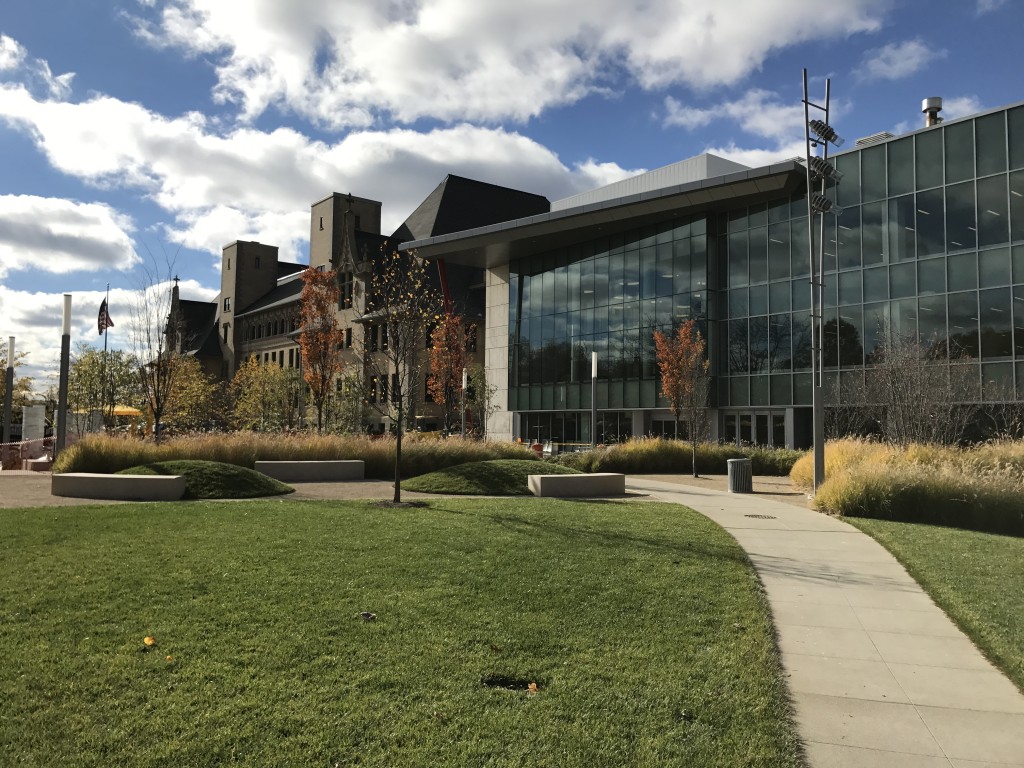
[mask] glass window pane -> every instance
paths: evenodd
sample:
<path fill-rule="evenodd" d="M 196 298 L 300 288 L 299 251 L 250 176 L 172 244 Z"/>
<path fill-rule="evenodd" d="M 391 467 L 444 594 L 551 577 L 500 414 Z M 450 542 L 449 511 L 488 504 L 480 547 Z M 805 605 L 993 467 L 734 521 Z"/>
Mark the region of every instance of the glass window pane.
<path fill-rule="evenodd" d="M 865 203 L 886 198 L 886 149 L 885 144 L 862 150 L 861 155 L 862 198 Z"/>
<path fill-rule="evenodd" d="M 1013 330 L 1011 290 L 1007 287 L 980 291 L 980 317 L 981 353 L 982 359 L 1011 359 L 1013 354 L 1012 328 Z"/>
<path fill-rule="evenodd" d="M 1014 283 L 1024 283 L 1024 246 L 1014 246 L 1012 249 L 1012 270 Z"/>
<path fill-rule="evenodd" d="M 811 374 L 793 375 L 793 389 L 794 405 L 810 405 L 812 401 L 812 378 Z"/>
<path fill-rule="evenodd" d="M 998 113 L 975 119 L 977 154 L 977 171 L 979 177 L 1007 171 L 1005 120 L 1005 112 Z"/>
<path fill-rule="evenodd" d="M 706 290 L 708 282 L 707 239 L 705 235 L 699 235 L 691 238 L 691 290 L 696 291 L 701 291 Z"/>
<path fill-rule="evenodd" d="M 962 356 L 977 357 L 979 353 L 978 330 L 978 305 L 977 294 L 973 291 L 949 294 L 948 302 L 950 354 L 954 356 Z"/>
<path fill-rule="evenodd" d="M 874 354 L 881 344 L 884 333 L 888 325 L 888 303 L 865 304 L 864 309 L 864 341 L 866 363 L 872 364 Z M 945 310 L 944 297 L 943 298 L 943 318 Z"/>
<path fill-rule="evenodd" d="M 768 310 L 768 306 L 767 285 L 753 286 L 749 290 L 749 311 L 750 315 L 757 315 L 766 314 Z"/>
<path fill-rule="evenodd" d="M 838 364 L 838 319 L 836 310 L 832 309 L 825 312 L 824 317 L 822 353 L 823 358 L 822 363 L 825 367 L 830 367 L 835 368 Z"/>
<path fill-rule="evenodd" d="M 974 176 L 974 158 L 973 121 L 968 121 L 944 127 L 945 167 L 945 179 L 947 184 L 963 181 Z"/>
<path fill-rule="evenodd" d="M 892 263 L 909 260 L 915 258 L 915 216 L 916 210 L 913 194 L 889 200 L 888 217 L 888 237 L 890 258 Z"/>
<path fill-rule="evenodd" d="M 861 266 L 861 234 L 860 207 L 846 207 L 837 220 L 838 258 L 839 269 L 844 269 Z"/>
<path fill-rule="evenodd" d="M 944 196 L 942 189 L 934 189 L 918 193 L 916 201 L 916 216 L 918 257 L 944 253 L 945 247 Z"/>
<path fill-rule="evenodd" d="M 789 220 L 789 199 L 782 199 L 772 201 L 768 203 L 768 219 L 769 223 L 776 223 Z"/>
<path fill-rule="evenodd" d="M 1009 285 L 1011 281 L 1010 248 L 998 248 L 992 250 L 984 251 L 979 254 L 979 268 L 980 286 L 984 288 Z"/>
<path fill-rule="evenodd" d="M 914 191 L 914 171 L 913 138 L 908 137 L 888 143 L 888 193 L 890 197 L 905 194 Z"/>
<path fill-rule="evenodd" d="M 728 238 L 729 260 L 729 287 L 744 286 L 748 284 L 747 268 L 748 264 L 748 240 L 746 231 L 731 233 Z"/>
<path fill-rule="evenodd" d="M 792 309 L 797 310 L 810 308 L 811 304 L 811 288 L 808 279 L 796 280 L 792 282 Z"/>
<path fill-rule="evenodd" d="M 855 205 L 860 203 L 860 152 L 851 152 L 835 158 L 835 167 L 843 174 L 843 178 L 836 188 L 837 204 L 841 206 Z"/>
<path fill-rule="evenodd" d="M 792 239 L 791 254 L 791 274 L 795 277 L 809 275 L 809 245 L 807 216 L 794 219 L 791 223 L 791 235 Z"/>
<path fill-rule="evenodd" d="M 771 375 L 771 405 L 792 405 L 792 377 L 788 375 Z M 785 419 L 783 414 L 773 414 L 773 446 L 778 447 L 785 447 Z"/>
<path fill-rule="evenodd" d="M 751 376 L 750 381 L 750 403 L 752 406 L 757 405 L 769 405 L 769 377 L 765 375 Z M 756 414 L 758 433 L 761 433 L 763 427 L 765 439 L 767 436 L 767 422 L 765 414 Z M 760 440 L 760 434 L 757 439 Z M 764 420 L 763 426 L 761 421 Z"/>
<path fill-rule="evenodd" d="M 1018 107 L 1007 112 L 1008 121 L 1010 164 L 1011 169 L 1024 168 L 1024 107 Z"/>
<path fill-rule="evenodd" d="M 978 221 L 978 239 L 979 247 L 1008 243 L 1008 220 L 1009 216 L 1006 180 L 1006 175 L 999 175 L 977 181 Z"/>
<path fill-rule="evenodd" d="M 751 284 L 767 282 L 767 227 L 752 228 L 749 233 L 749 277 Z"/>
<path fill-rule="evenodd" d="M 975 205 L 974 182 L 967 183 L 946 187 L 946 230 L 947 252 L 976 248 L 977 242 L 977 231 L 975 215 Z"/>
<path fill-rule="evenodd" d="M 728 291 L 728 295 L 729 317 L 734 318 L 745 317 L 749 314 L 748 309 L 748 289 L 744 288 L 737 288 Z"/>
<path fill-rule="evenodd" d="M 884 300 L 889 298 L 888 285 L 888 270 L 885 266 L 864 270 L 864 301 L 869 302 Z"/>
<path fill-rule="evenodd" d="M 919 303 L 919 331 L 921 344 L 937 358 L 947 358 L 946 319 L 946 299 L 944 295 L 920 298 Z"/>
<path fill-rule="evenodd" d="M 639 294 L 641 298 L 647 299 L 656 296 L 657 282 L 656 278 L 657 256 L 657 250 L 654 248 L 646 248 L 641 250 L 640 255 L 640 275 Z"/>
<path fill-rule="evenodd" d="M 782 312 L 786 312 L 791 309 L 790 290 L 790 283 L 787 281 L 769 284 L 769 305 L 770 311 L 774 313 Z"/>
<path fill-rule="evenodd" d="M 916 284 L 915 277 L 916 269 L 913 263 L 896 264 L 890 267 L 890 296 L 895 299 L 911 296 L 916 293 Z"/>
<path fill-rule="evenodd" d="M 769 347 L 767 316 L 750 317 L 749 328 L 749 368 L 751 373 L 759 373 L 768 371 L 768 353 Z"/>
<path fill-rule="evenodd" d="M 730 374 L 745 373 L 749 370 L 747 343 L 747 322 L 745 318 L 741 320 L 730 320 L 728 324 L 728 369 Z"/>
<path fill-rule="evenodd" d="M 920 190 L 940 186 L 943 182 L 942 129 L 936 128 L 915 136 L 915 155 L 916 189 Z"/>
<path fill-rule="evenodd" d="M 749 405 L 749 378 L 745 376 L 733 377 L 729 378 L 730 388 L 730 404 L 734 406 L 745 406 Z M 741 427 L 740 440 L 749 441 L 750 433 L 750 416 L 740 416 Z M 745 422 L 745 431 L 743 426 Z M 745 417 L 746 421 L 742 421 Z"/>
<path fill-rule="evenodd" d="M 786 222 L 770 225 L 768 229 L 768 272 L 770 281 L 790 277 L 790 222 Z"/>
<path fill-rule="evenodd" d="M 1009 193 L 1011 238 L 1014 242 L 1024 240 L 1024 170 L 1009 174 Z"/>
<path fill-rule="evenodd" d="M 811 363 L 811 320 L 809 312 L 794 312 L 792 316 L 792 339 L 793 365 L 795 370 L 809 370 Z M 1022 306 L 1022 317 L 1024 317 L 1024 306 Z"/>
<path fill-rule="evenodd" d="M 885 232 L 885 217 L 886 203 L 880 202 L 862 206 L 862 240 L 863 262 L 865 266 L 876 264 L 882 264 L 887 262 L 887 240 Z"/>
<path fill-rule="evenodd" d="M 1024 358 L 1024 286 L 1015 286 L 1013 289 L 1013 302 L 1014 336 L 1015 354 L 1017 358 Z"/>
<path fill-rule="evenodd" d="M 763 226 L 767 224 L 767 206 L 763 203 L 758 204 L 754 204 L 749 207 L 748 215 L 749 227 L 752 228 Z"/>
<path fill-rule="evenodd" d="M 844 307 L 840 310 L 838 322 L 839 363 L 842 367 L 863 365 L 863 357 L 864 353 L 862 341 L 863 321 L 862 311 L 860 306 L 854 307 Z"/>
<path fill-rule="evenodd" d="M 1011 363 L 995 363 L 982 365 L 982 377 L 983 399 L 989 402 L 1014 401 L 1013 372 L 1013 367 Z"/>
<path fill-rule="evenodd" d="M 977 274 L 977 254 L 973 253 L 950 255 L 947 260 L 948 290 L 955 291 L 977 288 L 978 283 Z"/>
<path fill-rule="evenodd" d="M 917 301 L 913 298 L 891 302 L 890 309 L 891 324 L 893 333 L 910 337 L 916 337 L 918 330 L 918 314 Z"/>
<path fill-rule="evenodd" d="M 790 319 L 789 314 L 771 315 L 769 321 L 769 362 L 772 371 L 787 371 L 791 369 L 792 361 L 792 345 Z"/>
<path fill-rule="evenodd" d="M 862 273 L 858 271 L 843 273 L 839 275 L 839 301 L 840 305 L 858 304 L 862 303 Z"/>
<path fill-rule="evenodd" d="M 946 293 L 946 261 L 942 257 L 923 260 L 918 263 L 918 294 Z"/>

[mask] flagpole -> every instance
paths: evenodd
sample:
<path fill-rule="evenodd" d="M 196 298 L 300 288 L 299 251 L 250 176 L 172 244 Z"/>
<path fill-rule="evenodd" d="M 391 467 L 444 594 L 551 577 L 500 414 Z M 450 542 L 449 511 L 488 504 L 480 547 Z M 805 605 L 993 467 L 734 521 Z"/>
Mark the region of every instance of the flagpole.
<path fill-rule="evenodd" d="M 108 342 L 109 328 L 105 325 L 103 333 L 104 341 L 103 368 L 102 396 L 103 398 L 103 407 L 101 411 L 104 415 L 103 421 L 105 427 L 108 418 L 112 418 L 112 406 L 109 416 L 107 415 L 108 373 Z M 106 287 L 106 293 L 104 302 L 105 312 L 109 317 L 109 282 Z"/>

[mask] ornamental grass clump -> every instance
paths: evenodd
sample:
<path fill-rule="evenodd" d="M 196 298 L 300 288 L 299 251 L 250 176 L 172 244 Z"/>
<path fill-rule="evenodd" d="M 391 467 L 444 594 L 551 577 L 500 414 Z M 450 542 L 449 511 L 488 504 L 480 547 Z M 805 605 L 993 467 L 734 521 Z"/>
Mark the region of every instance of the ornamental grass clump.
<path fill-rule="evenodd" d="M 926 523 L 1014 535 L 1024 535 L 1024 474 L 1022 468 L 1023 444 L 1005 441 L 964 448 L 926 444 L 913 444 L 904 449 L 870 441 L 847 439 L 826 444 L 826 478 L 815 496 L 815 506 L 821 511 L 848 516 Z M 794 486 L 809 489 L 813 483 L 813 458 L 809 455 L 795 464 L 790 475 Z"/>
<path fill-rule="evenodd" d="M 89 436 L 62 452 L 53 470 L 60 473 L 73 472 L 114 473 L 129 467 L 183 459 L 222 462 L 252 469 L 257 460 L 364 460 L 367 479 L 389 479 L 394 475 L 395 441 L 391 437 L 344 436 L 237 432 L 226 434 L 196 435 L 170 439 L 157 444 L 131 438 L 108 436 Z M 469 462 L 499 459 L 537 459 L 528 449 L 510 443 L 473 441 L 456 438 L 441 440 L 419 439 L 409 434 L 403 444 L 403 475 L 410 476 Z"/>

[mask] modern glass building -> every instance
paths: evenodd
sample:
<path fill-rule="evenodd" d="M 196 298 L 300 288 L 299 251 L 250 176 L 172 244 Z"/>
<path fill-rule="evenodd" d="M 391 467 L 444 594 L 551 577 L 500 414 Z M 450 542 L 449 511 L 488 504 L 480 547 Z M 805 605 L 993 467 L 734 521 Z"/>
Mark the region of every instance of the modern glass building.
<path fill-rule="evenodd" d="M 506 223 L 403 243 L 425 257 L 485 268 L 487 300 L 487 369 L 502 408 L 489 425 L 491 436 L 590 443 L 593 428 L 602 443 L 644 434 L 673 434 L 674 422 L 661 395 L 651 333 L 694 317 L 705 331 L 714 379 L 713 437 L 765 444 L 806 446 L 811 442 L 810 303 L 808 226 L 804 167 L 798 160 L 753 170 L 706 155 L 553 204 L 550 212 Z M 843 213 L 825 217 L 825 290 L 823 356 L 827 392 L 841 393 L 847 384 L 861 383 L 878 347 L 882 325 L 919 337 L 971 375 L 977 402 L 1024 399 L 1024 106 L 1018 105 L 948 122 L 898 137 L 876 136 L 833 158 L 844 178 L 831 193 Z M 598 355 L 597 424 L 591 425 L 591 352 Z"/>

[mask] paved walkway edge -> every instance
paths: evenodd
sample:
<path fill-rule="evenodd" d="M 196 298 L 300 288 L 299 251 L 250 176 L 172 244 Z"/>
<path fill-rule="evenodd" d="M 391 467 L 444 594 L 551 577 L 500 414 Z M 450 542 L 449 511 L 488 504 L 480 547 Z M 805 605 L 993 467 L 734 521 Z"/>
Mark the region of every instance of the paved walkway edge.
<path fill-rule="evenodd" d="M 709 517 L 731 533 L 748 554 L 764 586 L 777 632 L 783 668 L 794 704 L 798 729 L 813 768 L 969 768 L 1024 767 L 1024 696 L 978 650 L 879 543 L 841 520 L 751 494 L 735 494 L 646 479 L 627 480 L 627 490 L 685 505 Z"/>

